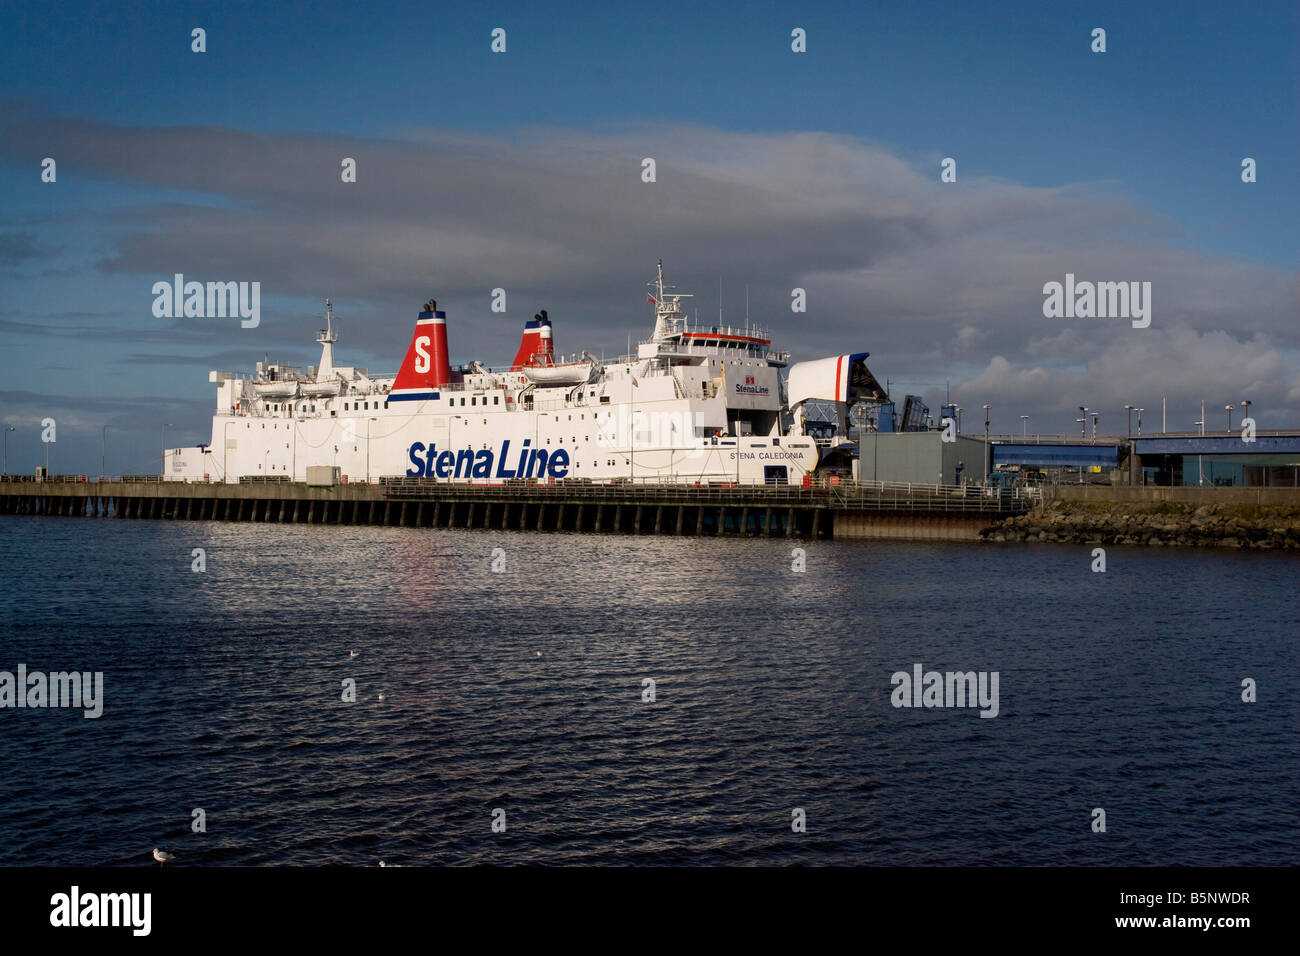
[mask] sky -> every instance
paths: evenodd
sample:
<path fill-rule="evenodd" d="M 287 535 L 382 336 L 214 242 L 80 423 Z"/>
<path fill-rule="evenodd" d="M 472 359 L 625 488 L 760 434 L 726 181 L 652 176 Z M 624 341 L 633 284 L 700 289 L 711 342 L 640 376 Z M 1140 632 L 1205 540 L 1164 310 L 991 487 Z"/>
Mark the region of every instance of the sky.
<path fill-rule="evenodd" d="M 1292 3 L 997 3 L 690 4 L 0 3 L 0 420 L 7 427 L 8 471 L 27 473 L 49 453 L 52 472 L 99 473 L 104 425 L 108 473 L 156 472 L 162 446 L 208 442 L 214 395 L 208 370 L 248 371 L 262 358 L 312 365 L 326 296 L 342 326 L 336 362 L 395 371 L 422 303 L 433 296 L 447 312 L 453 361 L 508 362 L 527 318 L 546 307 L 561 351 L 617 355 L 652 329 L 645 289 L 658 260 L 704 322 L 757 323 L 798 360 L 861 351 L 894 392 L 991 408 L 992 432 L 1070 433 L 1080 404 L 1101 412 L 1100 432 L 1125 432 L 1124 404 L 1144 406 L 1145 430 L 1157 429 L 1163 399 L 1170 429 L 1192 428 L 1204 399 L 1212 427 L 1244 398 L 1261 427 L 1300 427 L 1300 189 L 1297 184 L 1300 5 Z M 259 281 L 263 313 L 256 329 L 227 318 L 155 318 L 153 284 L 178 273 L 200 281 Z M 1151 322 L 1044 316 L 1044 284 L 1077 280 L 1151 282 Z M 41 443 L 42 419 L 58 422 L 56 443 Z M 341 182 L 342 158 L 356 159 L 356 183 Z M 807 312 L 792 312 L 792 289 L 805 290 Z M 192 52 L 192 29 L 205 29 L 206 52 Z M 1255 159 L 1256 182 L 1242 182 L 1243 158 Z M 941 182 L 943 159 L 955 159 L 956 181 Z M 506 312 L 490 309 L 495 288 L 506 289 Z M 56 160 L 56 181 L 41 181 L 44 158 Z M 491 51 L 493 29 L 505 30 L 506 52 Z M 791 50 L 794 29 L 806 31 L 806 53 Z M 1106 51 L 1093 53 L 1093 29 L 1106 30 Z M 642 181 L 644 158 L 655 159 L 655 182 Z"/>

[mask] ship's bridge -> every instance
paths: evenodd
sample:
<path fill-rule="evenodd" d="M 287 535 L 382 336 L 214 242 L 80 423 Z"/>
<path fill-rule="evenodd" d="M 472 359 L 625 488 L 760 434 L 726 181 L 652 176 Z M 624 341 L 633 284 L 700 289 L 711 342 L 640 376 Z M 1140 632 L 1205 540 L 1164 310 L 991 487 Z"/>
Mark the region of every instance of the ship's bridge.
<path fill-rule="evenodd" d="M 702 326 L 691 329 L 685 328 L 673 331 L 662 340 L 651 339 L 639 343 L 637 354 L 638 359 L 662 358 L 693 360 L 707 358 L 726 358 L 743 356 L 762 359 L 775 366 L 784 367 L 789 363 L 789 352 L 770 349 L 771 341 L 764 330 L 752 327 Z"/>

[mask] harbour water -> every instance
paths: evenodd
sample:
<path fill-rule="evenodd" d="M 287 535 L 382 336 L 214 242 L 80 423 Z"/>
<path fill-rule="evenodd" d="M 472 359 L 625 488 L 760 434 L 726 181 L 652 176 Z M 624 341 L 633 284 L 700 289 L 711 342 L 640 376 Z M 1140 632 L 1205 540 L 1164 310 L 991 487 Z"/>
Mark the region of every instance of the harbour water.
<path fill-rule="evenodd" d="M 87 720 L 80 709 L 0 709 L 0 865 L 149 865 L 152 847 L 168 848 L 179 867 L 245 864 L 903 864 L 1296 865 L 1294 814 L 1300 795 L 1296 556 L 1112 547 L 1105 573 L 1093 573 L 1091 547 L 672 538 L 367 527 L 7 517 L 0 519 L 0 670 L 104 672 L 103 716 Z M 924 669 L 999 672 L 999 716 L 985 720 L 975 708 L 894 708 L 892 673 Z M 1257 681 L 1258 702 L 1242 702 L 1242 679 Z M 1106 832 L 1093 832 L 1093 808 L 1106 810 Z M 803 546 L 807 570 L 794 572 L 792 548 Z M 203 809 L 207 832 L 191 831 L 192 811 Z M 793 809 L 806 815 L 806 833 L 791 831 Z M 346 680 L 355 680 L 356 703 L 342 701 Z"/>

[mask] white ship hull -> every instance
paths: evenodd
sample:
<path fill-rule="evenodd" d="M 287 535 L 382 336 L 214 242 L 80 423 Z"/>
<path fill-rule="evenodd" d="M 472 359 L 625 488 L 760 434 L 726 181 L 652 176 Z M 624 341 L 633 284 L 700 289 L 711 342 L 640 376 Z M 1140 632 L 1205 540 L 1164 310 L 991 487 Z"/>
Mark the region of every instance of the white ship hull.
<path fill-rule="evenodd" d="M 363 370 L 333 365 L 333 323 L 317 338 L 323 347 L 320 367 L 311 370 L 259 365 L 255 380 L 215 371 L 209 379 L 218 384 L 218 404 L 209 445 L 167 450 L 164 475 L 174 480 L 306 479 L 310 466 L 335 466 L 348 483 L 411 477 L 436 482 L 500 483 L 517 481 L 664 482 L 710 484 L 804 483 L 816 472 L 821 454 L 817 440 L 801 431 L 803 400 L 812 399 L 846 403 L 877 385 L 861 363 L 864 353 L 806 363 L 791 370 L 801 392 L 783 403 L 785 354 L 772 351 L 764 334 L 752 329 L 688 329 L 674 295 L 665 295 L 659 274 L 655 336 L 640 345 L 636 355 L 601 365 L 588 357 L 566 364 L 551 360 L 549 320 L 543 312 L 528 324 L 514 365 L 493 371 L 477 363 L 452 371 L 446 360 L 445 317 L 431 301 L 421 315 L 405 361 L 397 375 L 372 378 Z"/>

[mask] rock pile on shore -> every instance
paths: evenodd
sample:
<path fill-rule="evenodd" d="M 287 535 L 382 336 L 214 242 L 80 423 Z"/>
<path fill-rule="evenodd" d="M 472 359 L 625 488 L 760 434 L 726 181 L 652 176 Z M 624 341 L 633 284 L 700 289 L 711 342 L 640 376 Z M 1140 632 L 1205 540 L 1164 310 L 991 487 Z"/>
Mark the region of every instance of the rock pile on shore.
<path fill-rule="evenodd" d="M 1195 505 L 1166 502 L 1073 502 L 1057 501 L 1022 516 L 1010 518 L 980 533 L 985 540 L 997 542 L 1041 541 L 1107 545 L 1118 544 L 1288 550 L 1300 550 L 1300 508 L 1239 504 Z"/>

